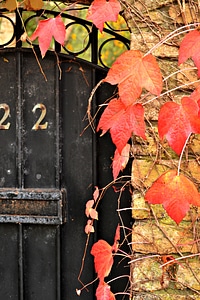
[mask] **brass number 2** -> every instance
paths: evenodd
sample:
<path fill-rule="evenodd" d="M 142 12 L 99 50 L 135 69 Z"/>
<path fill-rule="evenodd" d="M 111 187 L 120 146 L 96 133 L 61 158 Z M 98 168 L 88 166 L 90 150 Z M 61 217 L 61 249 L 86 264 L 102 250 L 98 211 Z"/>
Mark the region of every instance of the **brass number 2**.
<path fill-rule="evenodd" d="M 45 124 L 41 124 L 41 123 L 45 117 L 46 115 L 46 108 L 44 104 L 39 103 L 37 104 L 33 107 L 32 112 L 35 113 L 37 109 L 40 109 L 41 110 L 41 114 L 37 121 L 32 128 L 32 130 L 42 130 L 47 129 L 48 123 L 48 122 L 43 123 Z"/>
<path fill-rule="evenodd" d="M 0 121 L 0 130 L 8 130 L 10 126 L 10 122 L 6 123 L 8 124 L 3 124 L 9 116 L 10 114 L 10 110 L 9 106 L 5 103 L 1 103 L 3 104 L 0 104 L 0 109 L 3 109 L 4 111 L 4 113 Z"/>

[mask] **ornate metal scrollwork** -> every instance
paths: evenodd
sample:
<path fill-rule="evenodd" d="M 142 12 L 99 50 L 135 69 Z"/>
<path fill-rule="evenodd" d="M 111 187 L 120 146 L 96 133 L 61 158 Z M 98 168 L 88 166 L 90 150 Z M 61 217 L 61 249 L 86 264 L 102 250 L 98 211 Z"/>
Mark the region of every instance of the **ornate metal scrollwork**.
<path fill-rule="evenodd" d="M 107 62 L 103 51 L 107 48 L 110 42 L 111 44 L 110 48 L 114 51 L 115 43 L 117 48 L 117 43 L 121 45 L 121 52 L 129 48 L 129 39 L 123 36 L 121 33 L 128 30 L 127 28 L 118 30 L 114 29 L 111 25 L 107 24 L 104 29 L 102 36 L 91 22 L 79 16 L 80 12 L 86 11 L 88 7 L 84 7 L 80 8 L 75 6 L 74 8 L 61 13 L 66 29 L 66 39 L 65 43 L 61 48 L 56 42 L 51 44 L 51 50 L 68 54 L 77 57 L 77 56 L 92 62 L 92 63 L 99 64 L 105 67 L 110 67 L 109 63 Z M 50 17 L 56 17 L 59 13 L 57 10 L 42 10 L 35 12 L 26 11 L 21 9 L 11 13 L 2 9 L 0 12 L 0 20 L 2 27 L 0 33 L 0 48 L 11 47 L 30 47 L 30 41 L 26 40 L 26 44 L 20 40 L 25 30 L 30 35 L 36 27 L 39 19 L 46 19 Z M 37 42 L 33 42 L 33 47 L 38 47 Z M 87 52 L 89 53 L 84 57 L 80 57 Z M 116 58 L 117 55 L 114 52 L 113 56 Z M 114 58 L 110 58 L 111 62 Z"/>

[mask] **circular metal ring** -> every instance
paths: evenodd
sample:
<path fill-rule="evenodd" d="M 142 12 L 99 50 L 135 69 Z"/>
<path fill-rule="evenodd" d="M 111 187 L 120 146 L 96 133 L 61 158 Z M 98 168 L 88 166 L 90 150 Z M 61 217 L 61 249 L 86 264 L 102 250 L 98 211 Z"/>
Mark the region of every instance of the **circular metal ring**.
<path fill-rule="evenodd" d="M 43 15 L 42 17 L 37 14 L 35 14 L 31 16 L 26 19 L 24 23 L 24 27 L 26 28 L 28 22 L 33 19 L 36 18 L 40 17 L 42 19 L 47 19 L 47 17 Z M 30 45 L 33 43 L 29 43 L 31 42 L 27 39 L 26 42 Z"/>
<path fill-rule="evenodd" d="M 12 19 L 2 14 L 1 13 L 0 17 L 3 18 L 7 19 L 11 24 L 13 28 L 13 33 L 9 41 L 6 42 L 2 44 L 0 44 L 0 47 L 4 47 L 8 45 L 14 40 L 16 31 L 16 27 Z"/>
<path fill-rule="evenodd" d="M 129 44 L 124 42 L 124 41 L 121 40 L 115 37 L 114 38 L 110 38 L 104 41 L 99 48 L 99 60 L 102 65 L 107 68 L 111 66 L 106 65 L 103 61 L 102 58 L 102 52 L 103 46 L 104 48 L 106 44 L 112 41 L 117 41 L 122 43 L 127 49 L 128 51 L 129 49 Z"/>
<path fill-rule="evenodd" d="M 47 19 L 48 18 L 44 15 L 41 16 L 37 14 L 34 14 L 30 16 L 24 21 L 24 27 L 26 28 L 27 23 L 32 19 L 35 18 Z"/>
<path fill-rule="evenodd" d="M 85 52 L 89 47 L 91 42 L 90 39 L 90 29 L 85 24 L 81 24 L 75 21 L 73 22 L 72 22 L 66 25 L 66 31 L 67 33 L 67 29 L 71 26 L 77 25 L 83 27 L 85 30 L 86 28 L 87 34 L 86 39 L 88 36 L 88 41 L 85 47 L 82 49 L 78 51 L 73 51 L 69 50 L 66 46 L 62 46 L 63 49 L 68 53 L 72 55 L 79 55 Z"/>

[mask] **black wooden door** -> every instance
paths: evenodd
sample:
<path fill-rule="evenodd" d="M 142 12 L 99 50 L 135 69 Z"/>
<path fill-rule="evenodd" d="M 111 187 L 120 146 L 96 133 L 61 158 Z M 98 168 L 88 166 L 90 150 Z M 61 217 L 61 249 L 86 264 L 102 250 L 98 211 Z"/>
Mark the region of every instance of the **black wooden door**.
<path fill-rule="evenodd" d="M 91 198 L 95 184 L 105 185 L 111 179 L 110 158 L 113 152 L 110 141 L 107 136 L 98 142 L 91 130 L 87 130 L 81 135 L 87 123 L 84 118 L 91 89 L 99 80 L 105 76 L 105 71 L 91 64 L 78 60 L 71 59 L 67 56 L 60 56 L 60 64 L 58 69 L 56 55 L 49 53 L 41 63 L 42 69 L 47 78 L 46 82 L 32 51 L 27 50 L 1 50 L 0 55 L 0 78 L 1 90 L 0 113 L 0 279 L 0 300 L 57 300 L 61 299 L 73 300 L 77 298 L 75 289 L 81 287 L 77 279 L 79 272 L 86 239 L 84 228 L 87 219 L 84 214 L 85 202 Z M 107 218 L 105 230 L 100 224 L 97 235 L 112 241 L 118 217 L 109 213 L 109 217 L 101 215 L 102 219 Z M 92 257 L 87 255 L 84 272 L 81 279 L 86 283 L 94 279 Z M 97 91 L 96 101 L 100 103 L 107 99 L 113 92 L 107 84 Z M 89 286 L 89 292 L 84 291 L 80 299 L 91 300 L 95 298 L 93 288 Z M 114 212 L 117 205 L 116 198 L 108 192 L 109 205 Z M 101 171 L 97 172 L 98 164 L 102 164 Z"/>

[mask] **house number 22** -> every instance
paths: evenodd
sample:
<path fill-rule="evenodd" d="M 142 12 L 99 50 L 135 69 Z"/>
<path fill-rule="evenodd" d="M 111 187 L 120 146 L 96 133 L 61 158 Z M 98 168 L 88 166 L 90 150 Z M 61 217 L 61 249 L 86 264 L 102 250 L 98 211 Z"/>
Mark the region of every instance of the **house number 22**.
<path fill-rule="evenodd" d="M 35 131 L 39 130 L 43 130 L 47 129 L 48 125 L 48 122 L 42 123 L 46 115 L 46 108 L 44 104 L 40 103 L 38 103 L 33 107 L 32 112 L 35 113 L 37 109 L 40 109 L 41 111 L 41 113 L 38 119 L 34 125 L 33 124 L 32 130 L 36 130 Z M 4 111 L 4 113 L 1 119 L 0 120 L 0 130 L 8 130 L 10 127 L 10 122 L 5 123 L 7 119 L 10 115 L 10 108 L 8 104 L 4 103 L 0 104 L 0 109 L 3 109 Z"/>

